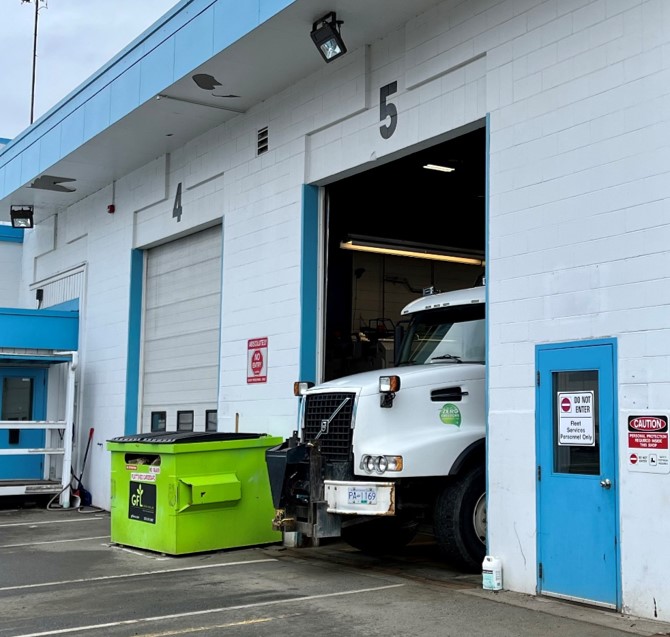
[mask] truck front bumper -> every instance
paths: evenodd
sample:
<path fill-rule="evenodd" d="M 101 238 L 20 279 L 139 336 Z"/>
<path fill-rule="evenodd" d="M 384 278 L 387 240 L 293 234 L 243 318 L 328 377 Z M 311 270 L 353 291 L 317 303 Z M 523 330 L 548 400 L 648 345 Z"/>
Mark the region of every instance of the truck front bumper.
<path fill-rule="evenodd" d="M 324 480 L 324 494 L 327 505 L 327 512 L 332 513 L 352 515 L 375 515 L 382 516 L 395 515 L 395 484 L 391 482 L 371 482 Z"/>

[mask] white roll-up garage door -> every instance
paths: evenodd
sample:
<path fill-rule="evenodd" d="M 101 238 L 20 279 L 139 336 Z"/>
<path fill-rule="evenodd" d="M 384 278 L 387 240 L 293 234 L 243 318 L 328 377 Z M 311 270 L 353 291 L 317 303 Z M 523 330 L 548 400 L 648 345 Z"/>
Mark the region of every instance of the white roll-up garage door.
<path fill-rule="evenodd" d="M 212 228 L 152 249 L 148 251 L 145 296 L 143 350 L 142 431 L 211 430 L 216 428 L 217 387 L 218 383 L 221 282 L 221 226 Z"/>

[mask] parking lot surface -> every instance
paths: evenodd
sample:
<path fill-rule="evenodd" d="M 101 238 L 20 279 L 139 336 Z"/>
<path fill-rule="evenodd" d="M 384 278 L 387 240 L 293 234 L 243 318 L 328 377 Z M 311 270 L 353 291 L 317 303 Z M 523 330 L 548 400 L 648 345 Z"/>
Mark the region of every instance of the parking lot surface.
<path fill-rule="evenodd" d="M 372 557 L 336 542 L 313 548 L 286 548 L 279 544 L 173 557 L 110 542 L 110 513 L 93 509 L 49 510 L 42 506 L 0 506 L 0 637 L 27 637 L 103 635 L 111 637 L 226 636 L 363 636 L 390 635 L 518 637 L 548 635 L 555 637 L 615 637 L 628 634 L 651 635 L 670 634 L 670 626 L 536 597 L 481 590 L 481 575 L 459 573 L 439 560 L 431 536 L 420 537 L 400 555 Z"/>

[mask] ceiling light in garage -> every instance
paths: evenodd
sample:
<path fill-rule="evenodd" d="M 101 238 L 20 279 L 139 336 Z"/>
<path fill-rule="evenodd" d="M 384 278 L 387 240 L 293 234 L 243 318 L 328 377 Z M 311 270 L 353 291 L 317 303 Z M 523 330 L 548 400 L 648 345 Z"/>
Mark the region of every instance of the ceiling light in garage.
<path fill-rule="evenodd" d="M 427 164 L 422 167 L 426 169 L 432 170 L 450 173 L 455 171 L 455 168 L 444 166 L 433 164 Z"/>
<path fill-rule="evenodd" d="M 343 21 L 337 20 L 335 12 L 330 12 L 322 18 L 313 23 L 312 30 L 310 34 L 312 39 L 324 60 L 328 63 L 345 54 L 347 50 L 340 34 L 340 27 Z"/>
<path fill-rule="evenodd" d="M 468 265 L 483 266 L 485 262 L 482 254 L 451 248 L 432 245 L 390 240 L 351 236 L 340 243 L 340 248 L 348 250 L 390 255 L 458 263 Z"/>

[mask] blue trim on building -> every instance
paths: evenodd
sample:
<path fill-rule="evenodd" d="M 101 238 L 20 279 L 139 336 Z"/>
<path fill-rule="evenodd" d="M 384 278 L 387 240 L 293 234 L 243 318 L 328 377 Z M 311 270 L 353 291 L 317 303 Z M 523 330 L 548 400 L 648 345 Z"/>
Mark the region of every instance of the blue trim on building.
<path fill-rule="evenodd" d="M 11 226 L 7 225 L 0 225 L 0 242 L 23 243 L 24 237 L 24 228 L 15 228 Z"/>
<path fill-rule="evenodd" d="M 49 307 L 50 310 L 69 311 L 74 311 L 78 312 L 80 304 L 78 298 L 60 303 Z"/>
<path fill-rule="evenodd" d="M 316 366 L 318 289 L 318 250 L 319 242 L 318 238 L 319 188 L 311 185 L 303 185 L 302 201 L 301 276 L 301 326 L 300 349 L 300 368 L 299 379 L 315 382 L 317 373 Z"/>
<path fill-rule="evenodd" d="M 0 308 L 0 347 L 5 348 L 28 349 L 40 349 L 74 351 L 78 349 L 79 316 L 77 312 L 46 310 L 32 310 L 12 308 Z"/>
<path fill-rule="evenodd" d="M 131 435 L 138 432 L 138 418 L 140 362 L 141 328 L 144 267 L 144 253 L 141 249 L 131 250 L 130 287 L 128 331 L 128 338 L 125 411 L 124 424 L 124 435 Z"/>
<path fill-rule="evenodd" d="M 185 75 L 252 31 L 297 0 L 245 0 L 244 4 L 236 0 L 183 0 L 81 85 L 0 150 L 0 198 L 4 198 L 149 100 Z"/>

